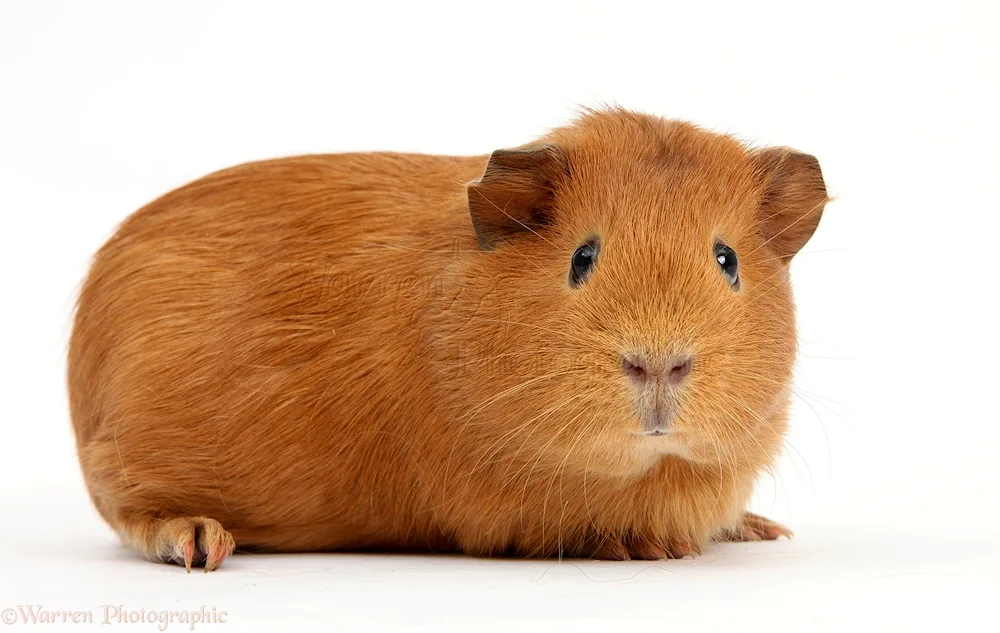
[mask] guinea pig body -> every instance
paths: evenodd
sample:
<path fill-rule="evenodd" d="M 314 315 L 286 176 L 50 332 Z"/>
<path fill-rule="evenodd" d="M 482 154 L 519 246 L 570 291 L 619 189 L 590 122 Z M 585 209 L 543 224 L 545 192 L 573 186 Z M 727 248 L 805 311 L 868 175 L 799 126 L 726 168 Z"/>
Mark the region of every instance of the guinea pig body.
<path fill-rule="evenodd" d="M 215 173 L 168 194 L 132 215 L 97 254 L 79 300 L 69 352 L 70 405 L 82 468 L 95 506 L 127 545 L 151 559 L 217 567 L 236 547 L 268 551 L 367 549 L 614 558 L 664 558 L 696 553 L 713 538 L 777 538 L 786 528 L 745 511 L 757 475 L 772 463 L 780 448 L 796 341 L 787 262 L 815 230 L 827 196 L 815 158 L 784 149 L 757 150 L 683 123 L 618 110 L 592 113 L 530 145 L 479 157 L 361 154 L 310 156 L 248 164 Z"/>

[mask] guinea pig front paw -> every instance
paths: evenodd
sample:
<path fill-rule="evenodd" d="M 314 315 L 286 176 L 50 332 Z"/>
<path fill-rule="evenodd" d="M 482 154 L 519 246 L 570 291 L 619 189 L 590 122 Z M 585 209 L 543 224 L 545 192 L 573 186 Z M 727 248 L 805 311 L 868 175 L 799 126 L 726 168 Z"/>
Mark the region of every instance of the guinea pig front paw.
<path fill-rule="evenodd" d="M 694 556 L 701 553 L 700 548 L 694 545 L 681 542 L 649 538 L 644 536 L 633 536 L 626 539 L 607 538 L 597 548 L 592 557 L 599 560 L 613 560 L 618 561 L 679 559 L 688 556 Z"/>
<path fill-rule="evenodd" d="M 749 512 L 745 512 L 740 522 L 735 526 L 721 533 L 716 540 L 720 541 L 743 542 L 751 541 L 774 540 L 782 536 L 790 539 L 793 535 L 792 531 L 784 525 L 770 520 L 765 517 Z"/>
<path fill-rule="evenodd" d="M 216 520 L 205 517 L 183 517 L 168 520 L 159 525 L 156 538 L 159 544 L 158 550 L 162 553 L 160 558 L 166 562 L 173 562 L 183 565 L 189 573 L 193 565 L 198 566 L 203 565 L 206 572 L 216 570 L 235 549 L 235 541 L 231 534 Z"/>

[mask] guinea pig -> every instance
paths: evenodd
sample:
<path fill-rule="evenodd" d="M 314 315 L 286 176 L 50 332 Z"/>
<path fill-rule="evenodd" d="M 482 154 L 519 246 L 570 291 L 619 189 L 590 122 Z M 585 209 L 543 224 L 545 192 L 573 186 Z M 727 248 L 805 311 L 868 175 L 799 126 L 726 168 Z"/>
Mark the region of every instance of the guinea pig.
<path fill-rule="evenodd" d="M 217 172 L 166 194 L 126 219 L 96 255 L 79 297 L 68 355 L 70 408 L 81 466 L 93 504 L 128 547 L 151 560 L 215 569 L 235 550 L 279 552 L 351 550 L 454 552 L 483 556 L 661 559 L 695 555 L 713 541 L 772 539 L 791 534 L 784 526 L 746 511 L 756 478 L 773 464 L 782 446 L 797 339 L 788 263 L 814 233 L 828 198 L 817 159 L 787 148 L 757 149 L 686 123 L 613 108 L 585 112 L 572 123 L 523 146 L 471 158 L 374 152 L 314 155 L 250 163 Z"/>

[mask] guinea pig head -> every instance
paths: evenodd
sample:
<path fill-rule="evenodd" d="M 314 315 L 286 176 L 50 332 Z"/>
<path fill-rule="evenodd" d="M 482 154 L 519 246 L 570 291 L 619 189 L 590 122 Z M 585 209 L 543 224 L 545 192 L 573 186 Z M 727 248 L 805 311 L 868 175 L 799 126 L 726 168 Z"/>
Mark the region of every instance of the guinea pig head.
<path fill-rule="evenodd" d="M 565 468 L 620 475 L 643 473 L 668 454 L 694 463 L 756 468 L 772 460 L 779 447 L 797 343 L 788 264 L 815 231 L 828 198 L 817 159 L 787 148 L 751 149 L 730 138 L 684 123 L 620 111 L 592 113 L 530 145 L 493 153 L 481 179 L 468 185 L 469 212 L 482 252 L 471 256 L 466 270 L 469 302 L 467 349 L 471 349 L 476 397 L 469 404 L 498 456 L 530 458 Z"/>

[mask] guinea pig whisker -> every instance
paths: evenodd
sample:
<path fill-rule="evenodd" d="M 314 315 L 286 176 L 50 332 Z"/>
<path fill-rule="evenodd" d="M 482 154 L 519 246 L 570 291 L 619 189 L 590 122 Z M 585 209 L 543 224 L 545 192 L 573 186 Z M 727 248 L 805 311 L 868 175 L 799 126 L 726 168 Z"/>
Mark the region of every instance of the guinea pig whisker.
<path fill-rule="evenodd" d="M 483 197 L 489 204 L 525 229 L 529 231 L 539 238 L 546 242 L 555 248 L 559 248 L 556 245 L 534 230 L 529 226 L 507 212 L 506 208 L 502 208 L 495 204 L 495 203 L 484 196 Z"/>
<path fill-rule="evenodd" d="M 723 470 L 723 476 L 728 472 L 732 484 L 727 494 L 731 494 L 736 489 L 737 485 L 736 473 L 738 469 L 738 464 L 736 460 L 735 447 L 738 443 L 736 437 L 727 429 L 722 429 L 727 441 L 720 443 L 726 456 L 726 464 L 727 468 Z M 729 447 L 734 448 L 733 452 L 730 452 Z"/>
<path fill-rule="evenodd" d="M 450 364 L 448 367 L 454 369 L 498 360 L 502 358 L 514 357 L 515 358 L 528 358 L 547 357 L 556 351 L 564 351 L 560 348 L 543 348 L 539 347 L 527 352 L 510 352 L 477 358 L 460 363 Z"/>
<path fill-rule="evenodd" d="M 723 465 L 722 452 L 725 452 L 724 446 L 714 429 L 709 429 L 709 433 L 712 437 L 711 445 L 715 451 L 718 468 L 718 474 L 717 472 L 718 485 L 712 507 L 708 512 L 709 516 L 713 515 L 721 502 L 723 497 L 724 491 L 723 487 L 724 483 L 724 475 L 726 470 Z M 726 452 L 726 461 L 728 462 L 728 452 Z"/>
<path fill-rule="evenodd" d="M 523 513 L 525 496 L 534 471 L 538 464 L 542 456 L 555 439 L 559 437 L 563 432 L 575 423 L 577 419 L 583 415 L 585 411 L 582 411 L 572 418 L 565 424 L 537 451 L 535 457 L 531 460 L 532 466 L 525 478 L 525 482 L 521 495 L 519 523 L 523 526 Z"/>
<path fill-rule="evenodd" d="M 754 287 L 759 287 L 773 278 L 780 275 L 782 276 L 787 274 L 787 270 L 783 267 L 779 267 L 779 268 L 763 279 L 754 282 Z"/>
<path fill-rule="evenodd" d="M 815 480 L 811 468 L 802 453 L 786 438 L 782 439 L 783 445 L 788 447 L 798 458 L 802 463 L 806 470 L 806 474 L 808 478 L 813 494 L 815 494 Z M 788 453 L 790 460 L 800 477 L 802 477 L 802 471 L 799 469 L 797 461 L 793 458 L 791 453 Z"/>
<path fill-rule="evenodd" d="M 489 457 L 489 461 L 480 465 L 483 456 L 477 461 L 472 470 L 465 474 L 467 480 L 466 485 L 462 491 L 462 496 L 459 500 L 467 493 L 470 481 L 475 472 L 481 467 L 485 467 L 490 464 L 494 463 L 493 458 L 512 440 L 526 427 L 541 419 L 547 418 L 561 409 L 567 404 L 577 398 L 580 394 L 574 394 L 545 411 L 527 421 L 501 437 L 498 441 L 502 440 L 506 437 L 506 441 Z M 524 442 L 515 454 L 514 459 L 534 432 L 539 426 L 535 425 Z M 498 495 L 507 486 L 502 484 L 499 490 L 495 491 L 494 496 Z M 500 479 L 506 477 L 507 470 L 506 469 Z M 491 445 L 487 452 L 491 449 L 493 445 Z"/>
<path fill-rule="evenodd" d="M 451 248 L 445 249 L 422 249 L 382 242 L 370 242 L 361 246 L 360 248 L 380 247 L 405 252 L 434 253 L 478 253 L 482 252 L 482 248 L 466 249 Z"/>
<path fill-rule="evenodd" d="M 841 413 L 834 408 L 833 405 L 839 406 L 847 409 L 847 407 L 841 403 L 823 396 L 814 392 L 808 391 L 792 385 L 791 389 L 794 395 L 804 400 L 807 396 L 815 401 L 817 405 L 821 406 L 844 422 L 848 422 Z"/>
<path fill-rule="evenodd" d="M 751 296 L 750 300 L 746 303 L 752 305 L 771 292 L 775 289 L 783 285 L 779 280 L 771 285 L 768 289 L 758 294 Z"/>
<path fill-rule="evenodd" d="M 583 490 L 584 506 L 591 526 L 596 532 L 600 531 L 597 524 L 590 507 L 588 495 L 588 475 L 590 471 L 590 462 L 597 447 L 597 443 L 593 443 L 590 450 L 584 467 L 583 480 Z"/>
<path fill-rule="evenodd" d="M 799 450 L 795 448 L 787 438 L 781 437 L 782 443 L 790 448 L 799 457 L 806 469 L 811 486 L 814 490 L 814 478 L 810 467 Z M 770 422 L 765 418 L 748 407 L 741 407 L 746 414 L 756 419 L 764 428 L 772 429 Z M 771 466 L 767 466 L 768 472 L 775 484 L 775 494 L 780 479 L 780 475 Z M 760 442 L 748 430 L 747 433 L 760 447 Z M 797 464 L 793 458 L 792 462 L 799 474 L 803 475 Z M 781 482 L 782 487 L 787 497 L 787 487 Z"/>
<path fill-rule="evenodd" d="M 793 387 L 791 387 L 791 394 L 798 398 L 802 402 L 812 411 L 820 425 L 825 437 L 828 454 L 828 458 L 832 464 L 832 455 L 830 452 L 831 447 L 827 430 L 819 413 L 808 400 Z M 796 449 L 786 438 L 782 438 L 783 442 L 793 449 L 807 468 L 810 480 L 812 481 L 812 473 L 807 462 L 801 452 Z M 761 421 L 768 426 L 771 424 L 766 420 L 761 418 Z M 831 408 L 830 410 L 837 414 Z"/>
<path fill-rule="evenodd" d="M 825 424 L 817 409 L 801 394 L 799 393 L 793 388 L 790 392 L 808 407 L 812 412 L 820 426 L 824 436 L 827 452 L 827 463 L 832 471 L 832 449 L 828 432 Z"/>
<path fill-rule="evenodd" d="M 542 542 L 545 543 L 545 531 L 548 500 L 557 473 L 559 475 L 560 485 L 559 489 L 561 510 L 560 516 L 559 527 L 557 530 L 557 541 L 558 555 L 561 561 L 562 556 L 561 543 L 561 534 L 562 518 L 565 513 L 565 507 L 562 503 L 562 484 L 563 480 L 562 476 L 565 470 L 570 455 L 577 444 L 588 432 L 594 421 L 593 415 L 580 433 L 577 433 L 576 438 L 567 450 L 560 465 L 555 469 L 550 477 L 543 501 L 542 512 Z"/>
<path fill-rule="evenodd" d="M 848 422 L 845 417 L 831 405 L 845 406 L 840 403 L 822 396 L 813 392 L 805 390 L 794 385 L 787 385 L 783 382 L 762 374 L 750 372 L 745 372 L 744 375 L 752 377 L 756 380 L 766 383 L 789 388 L 790 394 L 796 397 L 812 410 L 818 420 L 822 425 L 822 417 L 809 400 L 811 398 L 817 405 L 821 406 L 844 422 Z"/>
<path fill-rule="evenodd" d="M 508 397 L 525 388 L 540 381 L 572 374 L 582 373 L 581 369 L 565 369 L 559 371 L 532 377 L 504 390 L 499 393 L 492 396 L 476 406 L 466 414 L 470 420 L 485 408 L 506 397 Z"/>
<path fill-rule="evenodd" d="M 825 197 L 806 212 L 801 212 L 800 216 L 752 250 L 747 256 L 751 255 L 788 230 L 804 219 L 815 217 L 814 212 L 821 208 L 828 202 L 828 198 Z M 792 210 L 790 207 L 782 210 L 771 216 L 772 218 Z"/>
<path fill-rule="evenodd" d="M 567 337 L 567 332 L 558 331 L 535 324 L 503 319 L 487 319 L 482 317 L 473 319 L 482 322 L 520 326 L 539 330 L 547 333 L 554 334 L 562 338 L 567 338 L 588 346 L 592 345 L 593 341 L 589 341 L 580 337 Z"/>
<path fill-rule="evenodd" d="M 536 261 L 522 253 L 512 244 L 508 243 L 508 247 L 531 264 L 538 270 L 557 283 L 561 283 L 558 279 Z"/>
<path fill-rule="evenodd" d="M 794 386 L 789 385 L 790 394 L 795 397 L 811 410 L 822 430 L 826 442 L 828 463 L 832 465 L 832 452 L 829 433 L 824 422 L 823 417 L 810 400 L 810 398 L 814 400 L 816 404 L 826 409 L 845 422 L 844 417 L 830 405 L 822 401 L 826 399 L 821 396 Z M 786 387 L 785 383 L 762 374 L 753 372 L 746 372 L 746 374 L 761 382 L 777 386 Z M 748 410 L 750 414 L 755 416 L 763 424 L 769 426 L 769 422 L 753 412 Z"/>
<path fill-rule="evenodd" d="M 508 479 L 506 479 L 511 466 L 515 463 L 522 449 L 526 446 L 528 441 L 540 425 L 535 425 L 535 426 L 525 439 L 511 458 L 507 461 L 507 465 L 504 471 L 501 475 L 501 478 L 504 482 L 501 487 L 505 488 L 509 485 L 514 483 L 527 464 L 531 460 L 526 461 L 524 465 Z M 570 400 L 567 399 L 562 402 L 566 403 Z"/>
<path fill-rule="evenodd" d="M 581 394 L 574 394 L 538 415 L 537 415 L 507 432 L 491 444 L 470 471 L 469 476 L 473 475 L 477 470 L 484 457 L 491 459 L 497 455 L 516 433 L 544 416 L 546 417 L 562 408 L 571 401 L 578 398 Z M 497 443 L 502 441 L 507 438 L 501 446 L 488 457 L 485 457 Z M 485 465 L 490 463 L 488 460 Z"/>
<path fill-rule="evenodd" d="M 749 428 L 736 416 L 731 413 L 730 411 L 726 410 L 725 413 L 733 422 L 737 424 L 740 429 L 757 444 L 761 451 L 762 455 L 768 455 L 768 453 L 760 443 Z M 742 443 L 736 442 L 737 446 L 742 450 L 747 463 L 754 463 L 754 461 L 750 459 L 750 457 Z"/>
<path fill-rule="evenodd" d="M 787 446 L 799 457 L 806 469 L 810 481 L 810 485 L 814 488 L 814 480 L 811 469 L 801 453 L 787 438 L 778 434 L 783 444 Z M 773 433 L 773 428 L 768 420 L 762 416 L 748 409 L 746 409 L 747 414 L 755 417 L 762 426 L 768 429 Z M 767 468 L 771 477 L 776 479 L 779 477 L 770 465 Z M 802 474 L 797 463 L 792 458 L 792 462 L 801 477 Z"/>
<path fill-rule="evenodd" d="M 833 252 L 848 252 L 853 250 L 848 247 L 840 247 L 838 248 L 831 248 L 808 250 L 801 250 L 796 253 L 796 257 L 807 254 L 813 254 Z"/>
<path fill-rule="evenodd" d="M 466 420 L 457 433 L 449 454 L 445 467 L 443 480 L 447 489 L 450 473 L 450 467 L 453 460 L 458 443 L 462 436 L 477 414 L 490 405 L 503 398 L 531 385 L 536 382 L 558 376 L 574 372 L 564 371 L 534 377 L 505 390 L 504 391 L 489 398 L 475 407 L 466 414 Z"/>
<path fill-rule="evenodd" d="M 557 543 L 559 558 L 561 562 L 563 553 L 563 543 L 562 536 L 563 526 L 566 510 L 566 502 L 563 495 L 565 488 L 564 475 L 569 456 L 579 440 L 589 433 L 590 429 L 593 425 L 593 417 L 590 423 L 586 426 L 582 432 L 578 434 L 577 439 L 572 446 L 568 449 L 562 465 L 560 469 L 559 482 L 559 493 L 560 515 L 557 530 Z M 546 495 L 546 503 L 548 496 L 548 492 Z M 544 506 L 543 508 L 543 518 L 544 516 Z"/>

